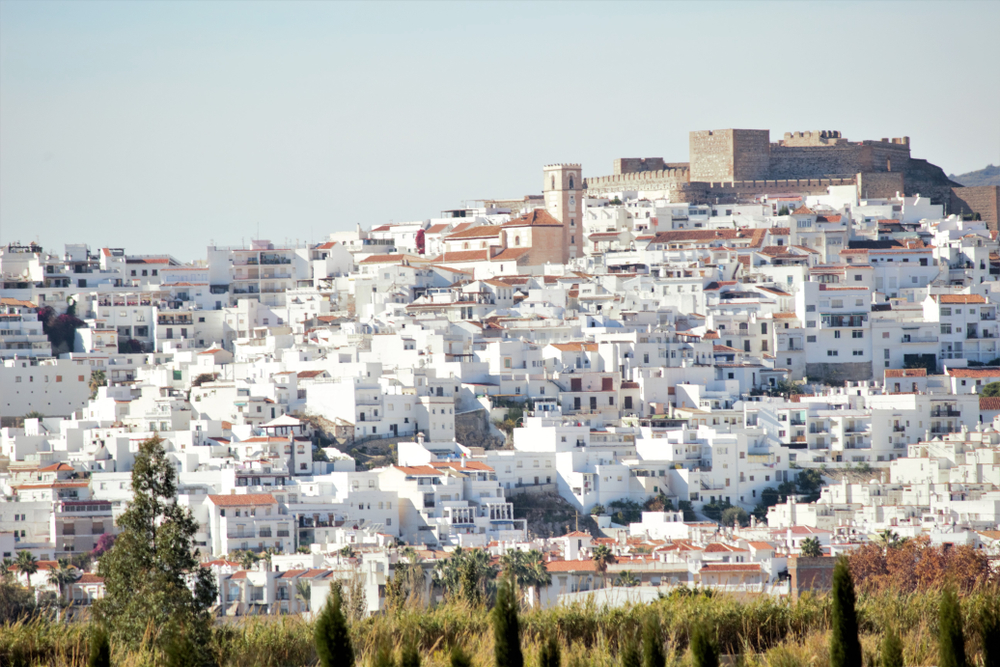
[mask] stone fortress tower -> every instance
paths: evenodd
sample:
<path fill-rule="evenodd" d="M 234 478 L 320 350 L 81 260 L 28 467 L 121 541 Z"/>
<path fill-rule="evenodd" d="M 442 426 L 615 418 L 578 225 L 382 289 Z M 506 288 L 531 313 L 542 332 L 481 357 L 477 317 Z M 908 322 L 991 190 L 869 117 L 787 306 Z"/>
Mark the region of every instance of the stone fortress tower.
<path fill-rule="evenodd" d="M 949 180 L 942 169 L 924 160 L 911 157 L 909 137 L 875 140 L 850 141 L 834 130 L 786 133 L 781 140 L 770 142 L 770 130 L 722 129 L 689 132 L 689 163 L 670 163 L 659 157 L 615 159 L 611 175 L 585 178 L 586 196 L 593 196 L 633 190 L 648 198 L 664 197 L 677 202 L 708 203 L 731 203 L 750 200 L 758 195 L 790 193 L 825 194 L 829 186 L 854 185 L 860 198 L 891 198 L 898 193 L 909 196 L 922 195 L 956 213 L 980 212 L 984 221 L 996 228 L 1000 188 L 965 188 Z M 546 207 L 557 217 L 554 209 L 549 207 L 550 171 L 568 167 L 579 170 L 580 165 L 555 165 L 546 169 Z"/>
<path fill-rule="evenodd" d="M 563 248 L 562 259 L 563 263 L 582 255 L 581 248 L 584 242 L 582 230 L 583 203 L 582 198 L 585 193 L 583 189 L 582 166 L 578 164 L 554 164 L 543 167 L 543 192 L 545 208 L 548 214 L 563 224 Z"/>

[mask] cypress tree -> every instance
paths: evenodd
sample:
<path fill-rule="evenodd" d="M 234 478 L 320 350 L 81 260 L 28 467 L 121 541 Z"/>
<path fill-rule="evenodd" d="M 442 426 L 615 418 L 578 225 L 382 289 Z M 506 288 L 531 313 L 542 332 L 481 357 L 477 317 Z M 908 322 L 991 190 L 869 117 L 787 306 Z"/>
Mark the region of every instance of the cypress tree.
<path fill-rule="evenodd" d="M 983 648 L 983 663 L 984 667 L 1000 667 L 1000 615 L 996 609 L 992 609 L 985 613 L 982 621 L 981 632 L 981 641 Z"/>
<path fill-rule="evenodd" d="M 704 627 L 700 625 L 693 630 L 691 641 L 691 647 L 694 667 L 719 667 L 719 656 L 718 649 L 708 632 Z"/>
<path fill-rule="evenodd" d="M 461 646 L 455 645 L 452 649 L 450 656 L 450 667 L 472 667 L 471 659 Z"/>
<path fill-rule="evenodd" d="M 87 667 L 110 667 L 110 648 L 108 635 L 102 628 L 97 627 L 91 635 L 90 652 L 87 664 Z"/>
<path fill-rule="evenodd" d="M 830 656 L 830 667 L 859 667 L 862 663 L 862 652 L 858 632 L 858 625 L 855 604 L 855 594 L 852 578 L 846 558 L 840 557 L 835 566 L 833 576 L 832 617 Z"/>
<path fill-rule="evenodd" d="M 348 667 L 354 665 L 355 660 L 346 619 L 342 610 L 342 602 L 340 586 L 333 586 L 327 601 L 316 622 L 314 630 L 314 635 L 317 653 L 322 667 Z"/>
<path fill-rule="evenodd" d="M 947 588 L 943 594 L 940 605 L 939 622 L 939 667 L 967 667 L 965 650 L 961 611 L 958 599 L 953 589 Z"/>
<path fill-rule="evenodd" d="M 419 653 L 415 641 L 409 641 L 404 647 L 401 652 L 400 661 L 400 667 L 420 667 L 421 661 Z"/>
<path fill-rule="evenodd" d="M 642 662 L 642 658 L 640 654 L 639 648 L 634 636 L 629 635 L 628 637 L 624 638 L 621 647 L 621 667 L 641 667 Z"/>
<path fill-rule="evenodd" d="M 538 652 L 538 667 L 560 667 L 561 662 L 560 647 L 556 637 L 553 633 L 548 639 L 540 644 Z"/>
<path fill-rule="evenodd" d="M 665 667 L 666 661 L 666 657 L 664 653 L 662 637 L 659 623 L 656 617 L 652 614 L 648 614 L 644 620 L 642 632 L 643 654 L 643 667 Z"/>
<path fill-rule="evenodd" d="M 517 601 L 514 584 L 510 577 L 505 575 L 498 586 L 496 604 L 493 610 L 493 621 L 495 644 L 494 650 L 496 667 L 523 667 L 524 663 L 520 640 L 520 633 L 518 616 Z"/>
<path fill-rule="evenodd" d="M 904 667 L 903 656 L 903 646 L 899 635 L 895 628 L 889 628 L 884 635 L 881 646 L 881 667 Z"/>

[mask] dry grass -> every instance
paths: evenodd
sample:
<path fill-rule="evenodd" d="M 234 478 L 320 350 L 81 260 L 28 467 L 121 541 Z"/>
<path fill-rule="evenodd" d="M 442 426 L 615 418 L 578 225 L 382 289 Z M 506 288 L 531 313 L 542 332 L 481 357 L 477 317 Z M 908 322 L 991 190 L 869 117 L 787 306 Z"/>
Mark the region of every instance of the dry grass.
<path fill-rule="evenodd" d="M 637 635 L 644 615 L 655 614 L 660 622 L 668 651 L 668 667 L 691 665 L 687 644 L 691 628 L 700 623 L 714 627 L 723 653 L 735 656 L 729 663 L 749 667 L 825 667 L 828 663 L 829 598 L 805 596 L 797 603 L 763 597 L 742 600 L 727 596 L 684 595 L 663 599 L 651 604 L 609 610 L 586 604 L 523 613 L 521 618 L 526 667 L 535 667 L 540 642 L 554 633 L 560 640 L 564 665 L 580 667 L 613 667 L 618 664 L 619 643 L 624 637 Z M 452 645 L 462 645 L 478 667 L 492 666 L 492 633 L 487 610 L 451 604 L 424 610 L 411 609 L 367 619 L 351 628 L 360 665 L 369 663 L 376 647 L 386 642 L 398 651 L 407 641 L 416 640 L 426 667 L 445 667 Z M 212 649 L 219 667 L 311 667 L 316 664 L 311 624 L 297 617 L 256 617 L 216 626 Z M 928 667 L 937 663 L 937 612 L 939 591 L 905 595 L 882 594 L 859 598 L 858 609 L 865 657 L 875 665 L 883 628 L 892 623 L 903 636 L 906 665 Z M 0 627 L 0 664 L 44 665 L 48 667 L 82 667 L 86 664 L 88 626 L 84 624 L 57 624 L 46 618 Z M 1000 607 L 1000 597 L 993 590 L 968 595 L 962 600 L 971 665 L 979 659 L 978 625 L 984 609 Z M 143 667 L 155 665 L 157 657 L 147 650 L 123 651 L 113 646 L 114 662 L 120 667 Z"/>

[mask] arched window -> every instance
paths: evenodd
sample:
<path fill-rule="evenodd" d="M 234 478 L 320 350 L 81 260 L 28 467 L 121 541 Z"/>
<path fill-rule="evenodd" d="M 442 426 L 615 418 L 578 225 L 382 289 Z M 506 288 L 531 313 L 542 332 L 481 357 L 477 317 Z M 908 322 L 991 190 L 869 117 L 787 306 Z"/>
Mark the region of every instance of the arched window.
<path fill-rule="evenodd" d="M 469 244 L 470 243 L 466 242 L 464 243 L 463 244 L 463 249 L 468 250 L 469 248 Z"/>
<path fill-rule="evenodd" d="M 514 245 L 516 246 L 520 246 L 520 236 L 516 236 L 514 240 Z"/>
<path fill-rule="evenodd" d="M 555 179 L 554 175 L 552 176 L 551 177 L 551 185 L 550 189 L 555 190 Z"/>
<path fill-rule="evenodd" d="M 570 175 L 569 180 L 569 189 L 574 189 L 574 179 L 573 175 Z"/>

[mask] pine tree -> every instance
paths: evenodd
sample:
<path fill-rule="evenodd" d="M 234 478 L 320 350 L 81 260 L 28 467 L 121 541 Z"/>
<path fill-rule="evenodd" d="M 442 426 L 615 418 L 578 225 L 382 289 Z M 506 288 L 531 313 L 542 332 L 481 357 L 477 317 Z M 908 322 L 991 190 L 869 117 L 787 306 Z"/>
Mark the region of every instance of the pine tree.
<path fill-rule="evenodd" d="M 653 614 L 648 614 L 644 620 L 642 631 L 643 655 L 643 667 L 665 667 L 666 659 L 663 648 L 662 634 L 658 620 Z"/>
<path fill-rule="evenodd" d="M 833 577 L 832 619 L 830 657 L 830 667 L 859 667 L 862 663 L 862 652 L 858 632 L 858 625 L 855 604 L 855 595 L 853 583 L 847 560 L 841 557 L 835 565 Z"/>
<path fill-rule="evenodd" d="M 404 647 L 401 652 L 400 661 L 400 667 L 420 667 L 421 661 L 417 646 L 415 641 L 409 641 Z"/>
<path fill-rule="evenodd" d="M 151 629 L 153 646 L 161 650 L 168 645 L 185 644 L 188 651 L 203 652 L 210 638 L 212 618 L 208 610 L 217 600 L 216 586 L 211 571 L 200 566 L 194 539 L 199 526 L 189 510 L 178 505 L 175 466 L 167 457 L 162 441 L 156 436 L 141 443 L 133 465 L 131 479 L 133 498 L 117 521 L 120 531 L 112 547 L 99 558 L 98 574 L 104 578 L 105 594 L 94 606 L 96 619 L 112 634 L 111 638 L 127 647 L 136 647 L 145 640 Z"/>
<path fill-rule="evenodd" d="M 472 662 L 469 656 L 460 645 L 455 645 L 452 649 L 450 656 L 450 667 L 472 667 Z"/>
<path fill-rule="evenodd" d="M 895 628 L 890 628 L 886 632 L 883 638 L 881 646 L 881 667 L 904 667 L 903 656 L 903 646 L 899 635 Z"/>
<path fill-rule="evenodd" d="M 103 629 L 98 626 L 91 634 L 90 643 L 90 651 L 87 664 L 87 667 L 110 667 L 111 663 L 110 658 L 110 647 L 107 633 Z"/>
<path fill-rule="evenodd" d="M 498 587 L 496 604 L 493 610 L 493 621 L 495 644 L 494 650 L 496 667 L 523 667 L 524 661 L 520 641 L 520 634 L 517 605 L 518 605 L 514 584 L 509 576 L 504 576 Z"/>
<path fill-rule="evenodd" d="M 959 602 L 953 589 L 947 588 L 943 594 L 940 605 L 939 622 L 939 667 L 967 667 L 961 611 Z"/>
<path fill-rule="evenodd" d="M 622 639 L 621 652 L 621 667 L 641 667 L 642 663 L 642 657 L 640 653 L 638 644 L 633 636 L 630 635 Z"/>
<path fill-rule="evenodd" d="M 354 665 L 355 660 L 346 619 L 343 613 L 340 587 L 334 586 L 321 613 L 315 624 L 314 631 L 317 654 L 322 667 L 348 667 Z"/>
<path fill-rule="evenodd" d="M 691 647 L 694 667 L 718 667 L 719 663 L 719 654 L 718 649 L 705 627 L 699 626 L 693 630 L 691 641 Z"/>

